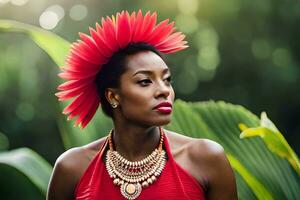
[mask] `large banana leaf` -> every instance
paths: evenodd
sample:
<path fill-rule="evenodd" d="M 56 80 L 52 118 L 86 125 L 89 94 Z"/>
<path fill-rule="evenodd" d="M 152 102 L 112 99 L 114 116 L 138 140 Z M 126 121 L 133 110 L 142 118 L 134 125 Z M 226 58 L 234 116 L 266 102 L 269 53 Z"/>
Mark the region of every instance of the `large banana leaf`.
<path fill-rule="evenodd" d="M 34 26 L 10 20 L 0 20 L 0 31 L 11 32 L 21 32 L 26 34 L 42 49 L 50 56 L 57 66 L 63 66 L 65 59 L 70 47 L 70 43 L 57 35 L 53 33 Z M 88 143 L 88 142 L 107 134 L 112 127 L 112 123 L 110 119 L 104 116 L 103 112 L 98 112 L 93 120 L 94 124 L 90 123 L 83 131 L 77 128 L 72 126 L 73 122 L 66 123 L 66 117 L 61 114 L 62 109 L 68 104 L 67 102 L 61 103 L 60 101 L 59 106 L 53 106 L 57 111 L 58 115 L 57 119 L 61 135 L 66 149 L 68 149 L 75 146 L 79 146 Z"/>
<path fill-rule="evenodd" d="M 256 127 L 260 123 L 257 117 L 242 107 L 221 102 L 215 103 L 216 102 L 186 103 L 178 100 L 175 104 L 175 110 L 172 123 L 167 127 L 172 130 L 194 137 L 201 138 L 208 138 L 217 141 L 224 147 L 230 161 L 235 171 L 237 179 L 239 199 L 300 199 L 300 189 L 299 178 L 296 173 L 285 159 L 280 158 L 268 150 L 265 145 L 259 138 L 255 138 L 247 140 L 239 140 L 240 131 L 237 124 L 243 123 L 250 127 Z M 83 131 L 73 127 L 59 114 L 58 121 L 66 148 L 87 143 L 87 142 L 106 134 L 111 126 L 111 121 L 105 117 L 102 113 L 98 113 L 97 116 L 89 126 Z M 48 53 L 58 66 L 61 66 L 66 55 L 67 51 L 57 55 L 46 45 L 39 44 L 47 44 L 48 38 L 51 37 L 52 44 L 56 39 L 58 43 L 68 44 L 61 41 L 64 39 L 55 36 L 55 34 L 45 31 L 39 31 L 39 28 L 31 28 L 23 24 L 18 24 L 17 28 L 26 32 L 35 32 L 39 37 L 31 37 L 40 47 Z M 16 22 L 0 21 L 0 31 L 5 26 L 6 30 L 12 30 Z M 7 24 L 10 24 L 9 29 Z"/>
<path fill-rule="evenodd" d="M 288 199 L 300 199 L 300 178 L 290 165 L 287 160 L 281 158 L 269 151 L 263 141 L 258 138 L 254 138 L 247 140 L 243 140 L 239 139 L 240 132 L 238 124 L 242 123 L 250 127 L 255 127 L 259 125 L 259 119 L 253 114 L 241 106 L 234 105 L 223 102 L 217 102 L 186 103 L 182 101 L 176 101 L 172 123 L 168 127 L 171 129 L 196 138 L 208 138 L 217 141 L 224 147 L 225 151 L 238 161 L 257 180 L 259 184 L 264 186 L 265 190 L 255 194 L 256 198 L 250 192 L 245 186 L 244 179 L 240 178 L 241 173 L 237 178 L 238 190 L 240 199 Z M 233 165 L 236 172 L 240 171 L 237 165 Z M 234 161 L 230 164 L 236 164 Z"/>
<path fill-rule="evenodd" d="M 0 20 L 0 31 L 13 32 L 21 32 L 26 34 L 41 48 L 46 51 L 58 66 L 63 66 L 65 59 L 65 57 L 70 47 L 70 46 L 69 42 L 63 39 L 59 36 L 43 29 L 27 24 L 21 23 L 16 21 L 8 20 Z"/>
<path fill-rule="evenodd" d="M 65 117 L 60 114 L 58 122 L 59 127 L 60 131 L 64 144 L 67 149 L 76 146 L 81 146 L 106 135 L 107 135 L 109 131 L 112 127 L 112 123 L 111 119 L 105 116 L 103 112 L 99 109 L 93 119 L 88 126 L 86 126 L 84 130 L 72 126 L 72 122 L 67 122 L 65 118 Z"/>
<path fill-rule="evenodd" d="M 43 158 L 33 151 L 27 148 L 21 148 L 15 150 L 3 152 L 0 153 L 0 179 L 1 197 L 4 199 L 22 199 L 26 200 L 39 199 L 45 199 L 45 196 L 52 168 Z"/>

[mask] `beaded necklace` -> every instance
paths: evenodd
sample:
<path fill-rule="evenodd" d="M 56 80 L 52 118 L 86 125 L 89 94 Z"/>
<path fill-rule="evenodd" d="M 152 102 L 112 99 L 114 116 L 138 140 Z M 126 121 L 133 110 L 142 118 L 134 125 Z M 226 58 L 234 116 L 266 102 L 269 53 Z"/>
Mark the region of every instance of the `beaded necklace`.
<path fill-rule="evenodd" d="M 158 147 L 149 155 L 145 158 L 141 160 L 137 161 L 130 161 L 125 158 L 121 155 L 115 150 L 113 148 L 112 134 L 113 130 L 110 131 L 108 138 L 109 145 L 109 149 L 106 154 L 106 168 L 110 177 L 113 179 L 113 184 L 120 187 L 121 194 L 127 199 L 132 200 L 136 199 L 142 192 L 142 188 L 146 188 L 155 182 L 161 173 L 166 163 L 166 152 L 162 149 L 164 134 L 162 128 L 160 128 L 160 141 Z"/>

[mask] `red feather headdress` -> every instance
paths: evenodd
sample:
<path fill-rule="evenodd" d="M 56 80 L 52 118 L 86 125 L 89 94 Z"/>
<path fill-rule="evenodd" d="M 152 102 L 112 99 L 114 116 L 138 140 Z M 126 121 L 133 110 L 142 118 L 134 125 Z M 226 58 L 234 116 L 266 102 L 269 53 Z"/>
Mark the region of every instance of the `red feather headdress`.
<path fill-rule="evenodd" d="M 156 25 L 157 15 L 155 11 L 153 14 L 147 12 L 144 17 L 140 9 L 137 13 L 134 12 L 130 15 L 126 10 L 111 17 L 102 18 L 102 27 L 96 22 L 96 29 L 89 28 L 90 35 L 79 33 L 81 39 L 73 43 L 64 67 L 62 67 L 63 72 L 59 74 L 60 78 L 69 80 L 57 87 L 61 91 L 56 94 L 60 102 L 71 98 L 75 98 L 63 111 L 64 114 L 68 114 L 68 121 L 77 115 L 75 125 L 79 125 L 83 128 L 87 125 L 94 115 L 100 103 L 100 101 L 95 80 L 97 74 L 100 71 L 103 64 L 107 63 L 114 53 L 132 43 L 142 42 L 147 43 L 153 46 L 159 51 L 166 54 L 177 52 L 188 47 L 184 40 L 185 36 L 180 32 L 175 32 L 174 22 L 169 23 L 169 18 Z"/>

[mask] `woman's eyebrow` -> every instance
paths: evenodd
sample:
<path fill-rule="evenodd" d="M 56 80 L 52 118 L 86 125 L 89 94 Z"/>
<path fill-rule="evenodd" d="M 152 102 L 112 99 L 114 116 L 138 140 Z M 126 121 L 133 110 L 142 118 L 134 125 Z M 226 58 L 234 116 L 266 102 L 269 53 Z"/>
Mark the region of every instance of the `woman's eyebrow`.
<path fill-rule="evenodd" d="M 151 75 L 153 72 L 150 70 L 139 70 L 132 75 L 134 76 L 138 74 L 142 74 Z"/>
<path fill-rule="evenodd" d="M 149 75 L 153 74 L 153 71 L 151 70 L 139 70 L 132 75 L 134 76 L 138 74 L 144 74 Z M 167 74 L 165 73 L 170 72 L 169 68 L 165 68 L 162 72 L 163 74 Z"/>

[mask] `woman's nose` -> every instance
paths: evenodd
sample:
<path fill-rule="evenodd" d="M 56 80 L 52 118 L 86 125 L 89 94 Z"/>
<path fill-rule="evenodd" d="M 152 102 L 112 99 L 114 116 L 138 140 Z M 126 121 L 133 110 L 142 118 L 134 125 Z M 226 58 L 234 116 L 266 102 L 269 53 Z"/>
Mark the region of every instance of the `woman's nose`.
<path fill-rule="evenodd" d="M 160 81 L 157 85 L 156 92 L 156 96 L 157 98 L 162 97 L 166 98 L 167 97 L 170 95 L 171 91 L 171 87 L 170 85 L 166 85 L 163 81 Z"/>

